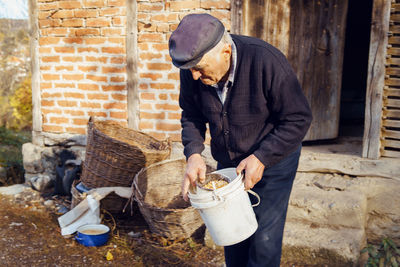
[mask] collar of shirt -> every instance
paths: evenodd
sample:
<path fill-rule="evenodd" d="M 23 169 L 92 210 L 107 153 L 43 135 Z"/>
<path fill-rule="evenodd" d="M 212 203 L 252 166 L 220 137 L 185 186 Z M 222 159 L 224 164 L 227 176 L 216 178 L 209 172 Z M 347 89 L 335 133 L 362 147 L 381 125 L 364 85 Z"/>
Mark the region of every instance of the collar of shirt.
<path fill-rule="evenodd" d="M 226 82 L 222 82 L 212 85 L 212 87 L 216 88 L 219 97 L 222 103 L 224 103 L 228 89 L 233 85 L 236 66 L 237 60 L 237 52 L 236 47 L 233 41 L 231 43 L 232 54 L 231 57 L 231 64 L 228 78 Z"/>

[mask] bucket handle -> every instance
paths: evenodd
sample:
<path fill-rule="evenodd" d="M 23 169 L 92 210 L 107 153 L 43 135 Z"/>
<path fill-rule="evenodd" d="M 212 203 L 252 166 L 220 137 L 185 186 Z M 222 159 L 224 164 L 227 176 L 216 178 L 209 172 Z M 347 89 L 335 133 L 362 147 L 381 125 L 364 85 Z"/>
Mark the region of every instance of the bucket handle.
<path fill-rule="evenodd" d="M 251 194 L 257 198 L 258 202 L 256 204 L 252 204 L 252 207 L 255 207 L 259 205 L 260 203 L 260 196 L 255 192 L 249 189 L 249 190 L 246 191 Z"/>

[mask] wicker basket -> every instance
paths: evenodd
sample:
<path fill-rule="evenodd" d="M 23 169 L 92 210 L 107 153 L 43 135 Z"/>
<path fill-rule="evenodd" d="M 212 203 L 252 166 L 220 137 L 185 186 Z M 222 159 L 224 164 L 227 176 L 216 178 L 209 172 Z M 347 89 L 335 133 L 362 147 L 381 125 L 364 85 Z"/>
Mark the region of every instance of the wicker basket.
<path fill-rule="evenodd" d="M 133 186 L 135 199 L 144 218 L 148 224 L 152 232 L 165 236 L 172 239 L 183 238 L 189 238 L 197 229 L 204 224 L 198 212 L 186 202 L 182 199 L 181 192 L 181 182 L 184 175 L 186 164 L 185 159 L 175 159 L 173 160 L 166 160 L 152 165 L 141 170 L 135 177 Z"/>
<path fill-rule="evenodd" d="M 88 125 L 88 134 L 85 160 L 83 164 L 81 179 L 85 186 L 92 188 L 112 186 L 131 186 L 135 174 L 144 167 L 148 166 L 156 162 L 161 161 L 169 157 L 171 150 L 171 146 L 169 141 L 159 141 L 148 135 L 122 126 L 116 122 L 106 121 L 97 121 L 90 117 Z"/>

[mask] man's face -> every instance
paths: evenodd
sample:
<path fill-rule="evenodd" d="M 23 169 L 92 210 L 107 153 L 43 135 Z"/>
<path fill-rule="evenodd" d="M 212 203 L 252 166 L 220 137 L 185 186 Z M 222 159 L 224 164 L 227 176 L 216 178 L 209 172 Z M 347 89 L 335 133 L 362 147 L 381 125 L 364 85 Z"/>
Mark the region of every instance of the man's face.
<path fill-rule="evenodd" d="M 200 62 L 194 67 L 189 69 L 192 73 L 193 79 L 196 80 L 200 79 L 203 84 L 208 85 L 212 85 L 216 84 L 224 78 L 229 70 L 230 66 L 230 61 L 231 49 L 230 45 L 226 45 L 217 55 L 209 54 L 204 55 Z"/>

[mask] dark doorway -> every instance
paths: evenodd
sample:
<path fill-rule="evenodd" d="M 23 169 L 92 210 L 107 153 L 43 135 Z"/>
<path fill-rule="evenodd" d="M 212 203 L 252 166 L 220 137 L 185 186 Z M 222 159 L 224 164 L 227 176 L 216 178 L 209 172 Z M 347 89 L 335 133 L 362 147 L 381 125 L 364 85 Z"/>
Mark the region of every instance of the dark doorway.
<path fill-rule="evenodd" d="M 346 28 L 345 43 L 342 78 L 341 103 L 339 125 L 339 136 L 349 136 L 362 137 L 364 128 L 365 101 L 367 84 L 368 64 L 370 36 L 372 9 L 373 0 L 350 0 L 348 4 L 348 11 Z"/>

